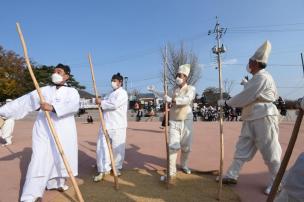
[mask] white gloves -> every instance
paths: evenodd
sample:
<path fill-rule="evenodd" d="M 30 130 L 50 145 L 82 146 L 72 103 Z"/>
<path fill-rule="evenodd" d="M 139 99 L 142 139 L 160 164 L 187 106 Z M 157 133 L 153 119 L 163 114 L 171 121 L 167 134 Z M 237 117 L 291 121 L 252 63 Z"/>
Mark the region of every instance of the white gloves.
<path fill-rule="evenodd" d="M 167 95 L 166 94 L 163 98 L 164 101 L 168 103 L 171 103 L 172 102 L 172 98 Z"/>
<path fill-rule="evenodd" d="M 243 85 L 244 85 L 249 81 L 247 79 L 243 78 L 240 84 Z"/>
<path fill-rule="evenodd" d="M 222 99 L 219 99 L 217 102 L 218 106 L 222 106 L 222 107 L 226 105 L 226 100 Z"/>

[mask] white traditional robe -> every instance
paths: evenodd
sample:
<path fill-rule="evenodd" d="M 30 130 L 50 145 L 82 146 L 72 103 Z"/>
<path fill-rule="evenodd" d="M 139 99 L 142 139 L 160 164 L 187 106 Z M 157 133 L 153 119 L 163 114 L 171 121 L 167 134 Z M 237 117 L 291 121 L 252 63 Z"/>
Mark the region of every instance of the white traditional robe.
<path fill-rule="evenodd" d="M 304 202 L 304 153 L 301 153 L 295 163 L 290 169 L 284 177 L 282 189 L 275 200 L 275 202 Z"/>
<path fill-rule="evenodd" d="M 122 167 L 125 155 L 126 130 L 127 126 L 128 95 L 126 91 L 121 87 L 110 93 L 108 97 L 101 101 L 101 106 L 103 111 L 103 115 L 105 123 L 107 129 L 111 140 L 113 153 L 115 164 L 116 169 L 121 169 Z M 108 148 L 106 142 L 102 129 L 103 128 L 99 128 L 99 134 L 97 144 L 96 157 L 98 172 L 106 172 L 111 170 L 111 165 Z"/>
<path fill-rule="evenodd" d="M 0 115 L 9 118 L 20 119 L 27 115 L 30 112 L 37 110 L 39 111 L 37 118 L 34 124 L 32 136 L 32 157 L 27 171 L 26 180 L 21 198 L 21 201 L 33 199 L 38 197 L 42 197 L 43 192 L 49 179 L 60 177 L 67 177 L 68 175 L 51 133 L 45 116 L 44 111 L 40 110 L 40 102 L 37 91 L 33 91 L 7 104 L 0 108 Z M 49 112 L 59 139 L 72 170 L 74 176 L 78 175 L 78 157 L 77 134 L 74 114 L 78 112 L 79 106 L 79 93 L 73 88 L 63 86 L 58 89 L 54 86 L 48 86 L 41 88 L 42 94 L 45 99 L 45 101 L 53 106 L 56 112 Z"/>
<path fill-rule="evenodd" d="M 175 101 L 170 110 L 169 131 L 169 174 L 172 176 L 176 175 L 176 165 L 177 153 L 181 148 L 181 167 L 186 168 L 189 155 L 191 148 L 193 132 L 193 120 L 192 103 L 195 97 L 195 87 L 185 84 L 181 89 L 177 87 L 172 91 L 172 95 L 170 94 Z"/>
<path fill-rule="evenodd" d="M 270 186 L 275 177 L 280 165 L 281 157 L 281 147 L 278 138 L 279 129 L 278 124 L 278 117 L 279 113 L 276 107 L 273 103 L 278 97 L 277 89 L 274 81 L 271 75 L 266 70 L 262 69 L 254 75 L 252 79 L 247 82 L 242 92 L 236 95 L 227 101 L 226 102 L 229 106 L 236 107 L 243 107 L 242 116 L 243 122 L 241 134 L 237 143 L 233 161 L 227 172 L 226 176 L 234 179 L 238 178 L 241 167 L 246 161 L 250 161 L 259 149 L 267 166 L 271 174 L 271 181 L 269 185 Z"/>
<path fill-rule="evenodd" d="M 242 114 L 242 120 L 254 120 L 268 116 L 278 116 L 279 114 L 277 107 L 272 103 L 278 99 L 278 94 L 276 86 L 274 81 L 271 75 L 264 69 L 262 69 L 254 75 L 252 79 L 248 81 L 244 87 L 243 91 L 226 101 L 227 104 L 232 107 L 243 107 Z"/>

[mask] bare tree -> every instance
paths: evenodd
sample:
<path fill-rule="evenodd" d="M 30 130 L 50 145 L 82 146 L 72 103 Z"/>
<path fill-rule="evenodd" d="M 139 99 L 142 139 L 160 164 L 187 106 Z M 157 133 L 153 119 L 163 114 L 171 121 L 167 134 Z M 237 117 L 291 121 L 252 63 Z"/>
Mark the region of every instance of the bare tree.
<path fill-rule="evenodd" d="M 230 95 L 232 91 L 233 87 L 234 89 L 235 83 L 233 80 L 226 79 L 223 81 L 224 91 L 225 92 Z"/>
<path fill-rule="evenodd" d="M 169 87 L 173 88 L 176 84 L 175 81 L 179 66 L 185 64 L 189 64 L 191 65 L 191 69 L 189 74 L 187 83 L 194 86 L 201 77 L 201 69 L 198 62 L 198 57 L 191 51 L 186 50 L 186 49 L 183 44 L 184 43 L 181 43 L 180 48 L 176 48 L 172 45 L 168 43 L 167 50 L 167 60 L 168 64 L 167 77 Z M 162 56 L 164 62 L 165 60 L 165 48 L 163 48 L 162 51 Z"/>
<path fill-rule="evenodd" d="M 130 96 L 133 96 L 137 99 L 138 98 L 140 94 L 140 90 L 135 88 L 130 92 Z"/>

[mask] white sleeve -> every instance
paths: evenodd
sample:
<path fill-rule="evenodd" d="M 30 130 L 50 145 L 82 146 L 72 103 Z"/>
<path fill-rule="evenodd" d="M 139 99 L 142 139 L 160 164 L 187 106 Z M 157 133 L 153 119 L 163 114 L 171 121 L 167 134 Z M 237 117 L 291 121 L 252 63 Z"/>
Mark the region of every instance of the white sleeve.
<path fill-rule="evenodd" d="M 173 89 L 169 89 L 167 92 L 167 97 L 168 95 L 171 99 L 175 93 L 175 89 L 176 90 L 174 87 Z M 164 93 L 163 93 L 164 95 L 166 94 Z"/>
<path fill-rule="evenodd" d="M 58 117 L 62 117 L 68 115 L 77 113 L 79 109 L 79 102 L 80 98 L 79 94 L 76 89 L 70 88 L 73 90 L 70 90 L 68 95 L 65 96 L 65 99 L 56 101 L 53 103 L 52 104 L 56 112 L 56 114 Z"/>
<path fill-rule="evenodd" d="M 116 95 L 112 96 L 111 96 L 107 99 L 101 101 L 101 106 L 103 110 L 115 110 L 124 104 L 128 101 L 128 97 L 126 93 L 122 91 L 122 93 L 117 93 Z"/>
<path fill-rule="evenodd" d="M 246 85 L 242 92 L 234 96 L 228 100 L 227 99 L 226 104 L 232 107 L 243 107 L 253 102 L 258 98 L 260 97 L 260 95 L 263 91 L 266 86 L 267 78 L 264 76 L 257 76 L 249 81 Z"/>
<path fill-rule="evenodd" d="M 21 119 L 27 115 L 28 113 L 36 110 L 39 109 L 40 105 L 39 99 L 37 91 L 32 91 L 32 92 L 22 96 L 6 104 L 0 108 L 0 115 L 6 117 L 6 118 L 10 118 L 17 119 L 15 120 Z"/>
<path fill-rule="evenodd" d="M 190 105 L 194 99 L 195 97 L 195 89 L 192 85 L 191 88 L 189 85 L 189 88 L 186 94 L 185 95 L 176 97 L 175 100 L 176 105 Z"/>

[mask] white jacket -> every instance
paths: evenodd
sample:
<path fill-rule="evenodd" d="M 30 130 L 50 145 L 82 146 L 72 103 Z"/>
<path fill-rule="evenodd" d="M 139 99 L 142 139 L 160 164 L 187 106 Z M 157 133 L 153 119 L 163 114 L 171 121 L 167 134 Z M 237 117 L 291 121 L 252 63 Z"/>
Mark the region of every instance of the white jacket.
<path fill-rule="evenodd" d="M 103 112 L 103 116 L 105 121 L 106 127 L 106 129 L 112 129 L 127 128 L 127 120 L 128 100 L 128 95 L 126 91 L 121 87 L 117 89 L 110 93 L 108 97 L 105 97 L 105 99 L 101 101 L 101 105 Z"/>
<path fill-rule="evenodd" d="M 276 107 L 273 103 L 278 97 L 277 89 L 274 81 L 272 77 L 266 70 L 262 69 L 254 75 L 252 79 L 248 81 L 248 82 L 244 87 L 243 91 L 225 102 L 232 107 L 243 107 L 242 114 L 242 120 L 254 120 L 268 116 L 275 116 L 280 115 Z"/>
<path fill-rule="evenodd" d="M 180 120 L 193 119 L 192 106 L 191 106 L 193 101 L 195 97 L 195 87 L 186 84 L 181 88 L 178 87 L 173 90 L 172 98 L 175 99 L 175 102 L 172 106 L 170 110 L 170 120 Z"/>

